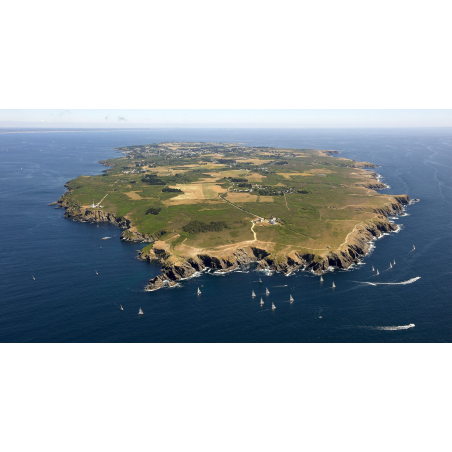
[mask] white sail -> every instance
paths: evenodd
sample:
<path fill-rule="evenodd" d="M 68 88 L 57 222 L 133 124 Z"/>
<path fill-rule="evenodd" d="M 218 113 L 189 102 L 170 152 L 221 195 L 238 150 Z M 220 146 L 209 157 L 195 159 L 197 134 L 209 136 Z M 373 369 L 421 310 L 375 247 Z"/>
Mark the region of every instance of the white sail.
<path fill-rule="evenodd" d="M 35 277 L 32 275 L 33 280 L 35 280 Z"/>
<path fill-rule="evenodd" d="M 294 300 L 295 299 L 291 296 L 293 295 L 290 295 L 289 301 L 292 303 Z"/>
<path fill-rule="evenodd" d="M 320 276 L 320 282 L 323 282 L 324 280 L 322 276 Z"/>
<path fill-rule="evenodd" d="M 262 283 L 262 281 L 260 277 L 259 279 L 259 283 Z"/>
<path fill-rule="evenodd" d="M 388 267 L 392 269 L 392 263 L 390 263 L 390 267 Z"/>
<path fill-rule="evenodd" d="M 375 270 L 373 265 L 372 268 L 372 272 L 376 271 Z"/>
<path fill-rule="evenodd" d="M 396 265 L 396 262 L 394 258 L 393 266 L 394 265 Z"/>
<path fill-rule="evenodd" d="M 413 250 L 415 250 L 415 245 L 413 245 Z"/>
<path fill-rule="evenodd" d="M 376 275 L 379 275 L 379 272 L 377 268 Z"/>
<path fill-rule="evenodd" d="M 120 310 L 123 310 L 123 308 L 121 304 L 120 306 Z"/>
<path fill-rule="evenodd" d="M 332 288 L 335 288 L 336 287 L 334 281 L 332 284 Z"/>
<path fill-rule="evenodd" d="M 143 315 L 143 312 L 140 306 L 138 314 L 141 315 Z"/>
<path fill-rule="evenodd" d="M 255 297 L 256 295 L 253 289 L 252 293 L 252 297 Z"/>
<path fill-rule="evenodd" d="M 266 289 L 266 295 L 269 295 L 270 293 L 267 287 Z"/>
<path fill-rule="evenodd" d="M 260 304 L 261 306 L 264 305 L 264 302 L 261 296 Z"/>
<path fill-rule="evenodd" d="M 199 296 L 201 293 L 201 292 L 198 286 L 197 293 Z"/>
<path fill-rule="evenodd" d="M 273 304 L 275 303 L 272 303 L 272 310 L 275 310 L 276 308 L 277 307 Z"/>
<path fill-rule="evenodd" d="M 98 275 L 97 269 L 96 271 L 95 269 L 95 274 Z"/>

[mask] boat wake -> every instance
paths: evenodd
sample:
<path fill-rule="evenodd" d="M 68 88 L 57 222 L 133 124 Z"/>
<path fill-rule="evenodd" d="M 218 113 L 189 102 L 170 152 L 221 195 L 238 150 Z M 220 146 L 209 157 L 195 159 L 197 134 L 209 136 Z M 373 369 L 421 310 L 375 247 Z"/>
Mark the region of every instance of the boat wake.
<path fill-rule="evenodd" d="M 275 288 L 282 287 L 287 287 L 287 285 L 277 285 L 275 286 L 271 286 Z"/>
<path fill-rule="evenodd" d="M 419 280 L 421 278 L 420 276 L 418 277 L 412 278 L 408 280 L 400 282 L 393 282 L 385 283 L 379 282 L 379 283 L 360 281 L 353 281 L 355 282 L 363 284 L 366 284 L 374 286 L 381 285 L 404 285 L 411 284 Z"/>
<path fill-rule="evenodd" d="M 366 327 L 360 327 L 372 330 L 391 331 L 404 330 L 412 328 L 416 327 L 415 326 L 415 324 L 411 323 L 409 325 L 393 326 L 386 326 Z"/>

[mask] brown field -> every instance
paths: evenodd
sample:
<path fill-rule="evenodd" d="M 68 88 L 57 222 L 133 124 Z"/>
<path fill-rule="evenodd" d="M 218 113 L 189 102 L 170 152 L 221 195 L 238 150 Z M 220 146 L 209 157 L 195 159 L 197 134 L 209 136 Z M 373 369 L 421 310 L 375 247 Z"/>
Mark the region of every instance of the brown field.
<path fill-rule="evenodd" d="M 247 159 L 241 160 L 239 161 L 246 163 L 250 162 L 255 164 L 256 165 L 264 164 L 269 162 L 268 160 L 264 160 L 257 158 L 250 158 L 252 159 Z"/>
<path fill-rule="evenodd" d="M 130 199 L 135 200 L 139 200 L 143 198 L 137 193 L 139 192 L 135 191 L 129 191 L 131 192 L 126 192 L 125 195 L 127 195 Z"/>
<path fill-rule="evenodd" d="M 274 197 L 272 196 L 260 196 L 259 198 L 259 202 L 274 202 Z"/>
<path fill-rule="evenodd" d="M 253 173 L 250 175 L 245 177 L 247 178 L 249 182 L 262 182 L 262 180 L 267 176 L 264 176 L 258 173 Z"/>
<path fill-rule="evenodd" d="M 205 200 L 206 199 L 213 198 L 217 198 L 218 194 L 219 193 L 223 193 L 225 190 L 219 185 L 213 184 L 209 183 L 211 184 L 202 184 L 202 188 Z"/>
<path fill-rule="evenodd" d="M 181 190 L 185 193 L 179 195 L 171 200 L 173 201 L 189 199 L 204 199 L 203 189 L 201 184 L 177 184 L 174 186 L 170 186 L 170 188 L 176 188 Z"/>
<path fill-rule="evenodd" d="M 174 186 L 171 186 L 171 188 L 176 188 L 182 190 L 184 193 L 172 198 L 163 202 L 167 205 L 194 204 L 201 202 L 207 199 L 215 199 L 218 197 L 218 193 L 224 192 L 224 189 L 218 185 L 210 183 L 204 184 L 178 184 Z"/>
<path fill-rule="evenodd" d="M 257 200 L 257 195 L 252 195 L 248 193 L 236 193 L 228 192 L 226 199 L 231 202 L 233 203 L 240 202 L 256 202 Z"/>

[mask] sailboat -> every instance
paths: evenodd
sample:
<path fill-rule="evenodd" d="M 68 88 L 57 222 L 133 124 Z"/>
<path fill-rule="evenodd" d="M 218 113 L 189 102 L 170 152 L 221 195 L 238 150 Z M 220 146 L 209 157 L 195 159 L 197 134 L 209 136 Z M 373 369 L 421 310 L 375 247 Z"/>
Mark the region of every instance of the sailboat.
<path fill-rule="evenodd" d="M 372 272 L 376 271 L 375 270 L 373 265 L 372 268 Z"/>
<path fill-rule="evenodd" d="M 121 304 L 120 306 L 120 310 L 123 310 L 123 308 Z"/>
<path fill-rule="evenodd" d="M 253 299 L 256 295 L 253 289 L 251 297 L 252 295 Z"/>
<path fill-rule="evenodd" d="M 393 266 L 394 265 L 396 265 L 396 262 L 394 258 Z"/>
<path fill-rule="evenodd" d="M 415 249 L 415 245 L 413 245 L 413 252 Z"/>
<path fill-rule="evenodd" d="M 32 275 L 33 280 L 35 280 L 35 277 Z"/>
<path fill-rule="evenodd" d="M 100 246 L 100 249 L 102 249 L 102 246 Z"/>
<path fill-rule="evenodd" d="M 267 287 L 266 289 L 266 295 L 269 295 L 270 293 Z"/>
<path fill-rule="evenodd" d="M 290 303 L 291 303 L 295 300 L 294 299 L 291 294 L 289 299 Z"/>
<path fill-rule="evenodd" d="M 377 268 L 376 273 L 376 275 L 379 275 L 379 272 Z"/>
<path fill-rule="evenodd" d="M 144 314 L 141 307 L 140 306 L 138 313 L 139 315 L 143 315 Z"/>
<path fill-rule="evenodd" d="M 264 302 L 261 296 L 260 305 L 261 306 L 265 305 L 264 304 Z"/>
<path fill-rule="evenodd" d="M 321 274 L 320 278 L 320 282 L 323 282 L 324 280 Z"/>
<path fill-rule="evenodd" d="M 259 279 L 259 283 L 262 283 L 262 281 L 260 277 Z"/>
<path fill-rule="evenodd" d="M 197 290 L 197 295 L 200 295 L 201 293 L 200 288 L 199 290 L 199 286 Z"/>
<path fill-rule="evenodd" d="M 336 287 L 334 281 L 332 284 L 332 288 L 335 288 Z"/>
<path fill-rule="evenodd" d="M 272 311 L 276 309 L 276 305 L 275 307 L 274 303 L 272 303 Z"/>
<path fill-rule="evenodd" d="M 392 268 L 392 263 L 390 263 L 390 267 L 388 268 L 392 269 L 393 267 Z"/>
<path fill-rule="evenodd" d="M 95 274 L 98 275 L 97 269 L 96 271 L 95 269 Z"/>

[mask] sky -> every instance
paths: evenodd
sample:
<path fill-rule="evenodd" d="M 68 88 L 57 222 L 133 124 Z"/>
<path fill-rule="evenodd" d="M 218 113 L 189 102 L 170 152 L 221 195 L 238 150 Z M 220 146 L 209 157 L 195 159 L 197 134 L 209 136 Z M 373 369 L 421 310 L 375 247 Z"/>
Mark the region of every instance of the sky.
<path fill-rule="evenodd" d="M 172 127 L 249 128 L 302 128 L 393 127 L 452 127 L 452 109 L 429 110 L 425 109 L 361 110 L 352 109 L 334 110 L 293 110 L 274 109 L 270 110 L 234 109 L 212 110 L 193 109 L 177 110 L 164 109 L 158 110 L 136 109 L 110 110 L 94 109 L 85 110 L 31 109 L 2 109 L 0 113 L 0 128 L 40 127 L 45 128 L 123 128 Z"/>

